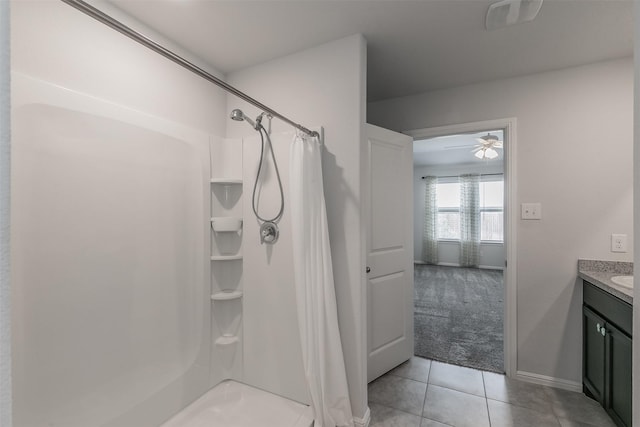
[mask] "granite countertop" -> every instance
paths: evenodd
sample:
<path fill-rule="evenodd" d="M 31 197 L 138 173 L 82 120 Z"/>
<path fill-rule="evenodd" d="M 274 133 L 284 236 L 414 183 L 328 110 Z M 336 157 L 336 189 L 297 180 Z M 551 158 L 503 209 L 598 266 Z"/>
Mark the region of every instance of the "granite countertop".
<path fill-rule="evenodd" d="M 633 262 L 627 262 L 607 261 L 587 260 L 578 260 L 578 276 L 606 292 L 630 304 L 633 304 L 633 290 L 616 284 L 611 281 L 612 276 L 627 275 L 633 275 Z"/>

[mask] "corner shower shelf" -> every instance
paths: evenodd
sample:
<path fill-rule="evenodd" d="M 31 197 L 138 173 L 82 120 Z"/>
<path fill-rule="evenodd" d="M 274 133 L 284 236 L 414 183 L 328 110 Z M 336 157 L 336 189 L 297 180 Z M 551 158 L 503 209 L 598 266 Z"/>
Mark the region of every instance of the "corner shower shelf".
<path fill-rule="evenodd" d="M 237 343 L 240 339 L 236 336 L 230 335 L 228 336 L 222 336 L 218 338 L 215 340 L 215 344 L 218 345 L 224 346 L 233 344 Z"/>
<path fill-rule="evenodd" d="M 211 299 L 215 301 L 225 301 L 237 299 L 242 298 L 244 292 L 240 291 L 222 291 L 211 295 Z"/>
<path fill-rule="evenodd" d="M 243 254 L 238 254 L 240 255 L 219 255 L 211 256 L 211 260 L 214 261 L 226 261 L 239 260 L 243 259 Z"/>
<path fill-rule="evenodd" d="M 240 185 L 244 184 L 242 179 L 228 178 L 214 178 L 212 179 L 211 180 L 211 184 L 226 185 Z"/>
<path fill-rule="evenodd" d="M 212 217 L 211 220 L 212 227 L 215 232 L 238 232 L 242 227 L 242 218 L 236 217 Z"/>

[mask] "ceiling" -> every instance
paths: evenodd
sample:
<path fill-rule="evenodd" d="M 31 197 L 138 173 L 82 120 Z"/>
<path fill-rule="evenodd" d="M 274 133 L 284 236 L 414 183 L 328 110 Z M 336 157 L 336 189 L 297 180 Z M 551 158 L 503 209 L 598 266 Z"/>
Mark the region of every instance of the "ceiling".
<path fill-rule="evenodd" d="M 498 153 L 498 157 L 492 160 L 486 159 L 481 160 L 475 157 L 472 151 L 480 143 L 477 139 L 490 133 L 495 136 L 501 141 L 505 140 L 503 130 L 494 130 L 489 132 L 485 131 L 477 133 L 459 134 L 423 139 L 414 141 L 413 148 L 413 160 L 414 166 L 456 166 L 472 164 L 493 165 L 502 165 L 504 158 L 504 149 L 495 149 Z"/>
<path fill-rule="evenodd" d="M 116 6 L 195 54 L 225 74 L 356 33 L 362 33 L 368 42 L 368 102 L 503 78 L 546 71 L 633 55 L 633 17 L 631 0 L 545 0 L 535 21 L 493 31 L 485 31 L 484 24 L 486 11 L 492 0 L 292 0 L 286 1 L 204 0 L 109 0 Z"/>

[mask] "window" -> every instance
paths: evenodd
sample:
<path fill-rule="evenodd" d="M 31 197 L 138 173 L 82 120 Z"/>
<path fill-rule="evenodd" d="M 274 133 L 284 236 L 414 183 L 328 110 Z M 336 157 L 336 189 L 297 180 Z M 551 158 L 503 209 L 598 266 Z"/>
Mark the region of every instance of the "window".
<path fill-rule="evenodd" d="M 503 238 L 504 212 L 503 208 L 504 200 L 504 183 L 502 179 L 498 181 L 481 181 L 480 188 L 481 241 L 487 241 L 502 242 Z"/>
<path fill-rule="evenodd" d="M 479 183 L 481 241 L 498 242 L 503 242 L 503 226 L 504 216 L 503 212 L 504 194 L 504 183 L 502 177 L 488 176 Z M 436 185 L 436 195 L 437 217 L 436 232 L 438 240 L 460 240 L 460 184 L 456 181 L 440 182 Z"/>
<path fill-rule="evenodd" d="M 436 234 L 439 240 L 460 239 L 460 215 L 459 211 L 460 205 L 460 186 L 458 182 L 440 183 L 439 181 L 436 185 L 436 204 L 438 211 L 437 215 Z"/>

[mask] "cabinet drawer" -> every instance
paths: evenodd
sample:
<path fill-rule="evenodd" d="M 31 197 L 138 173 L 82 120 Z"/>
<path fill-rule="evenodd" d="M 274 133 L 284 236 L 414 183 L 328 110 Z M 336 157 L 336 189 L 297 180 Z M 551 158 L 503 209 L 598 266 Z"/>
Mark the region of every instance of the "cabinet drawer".
<path fill-rule="evenodd" d="M 609 321 L 614 324 L 624 332 L 630 336 L 632 335 L 633 309 L 631 305 L 611 295 L 588 282 L 583 280 L 583 298 L 584 304 L 590 307 L 596 312 L 603 316 Z"/>

